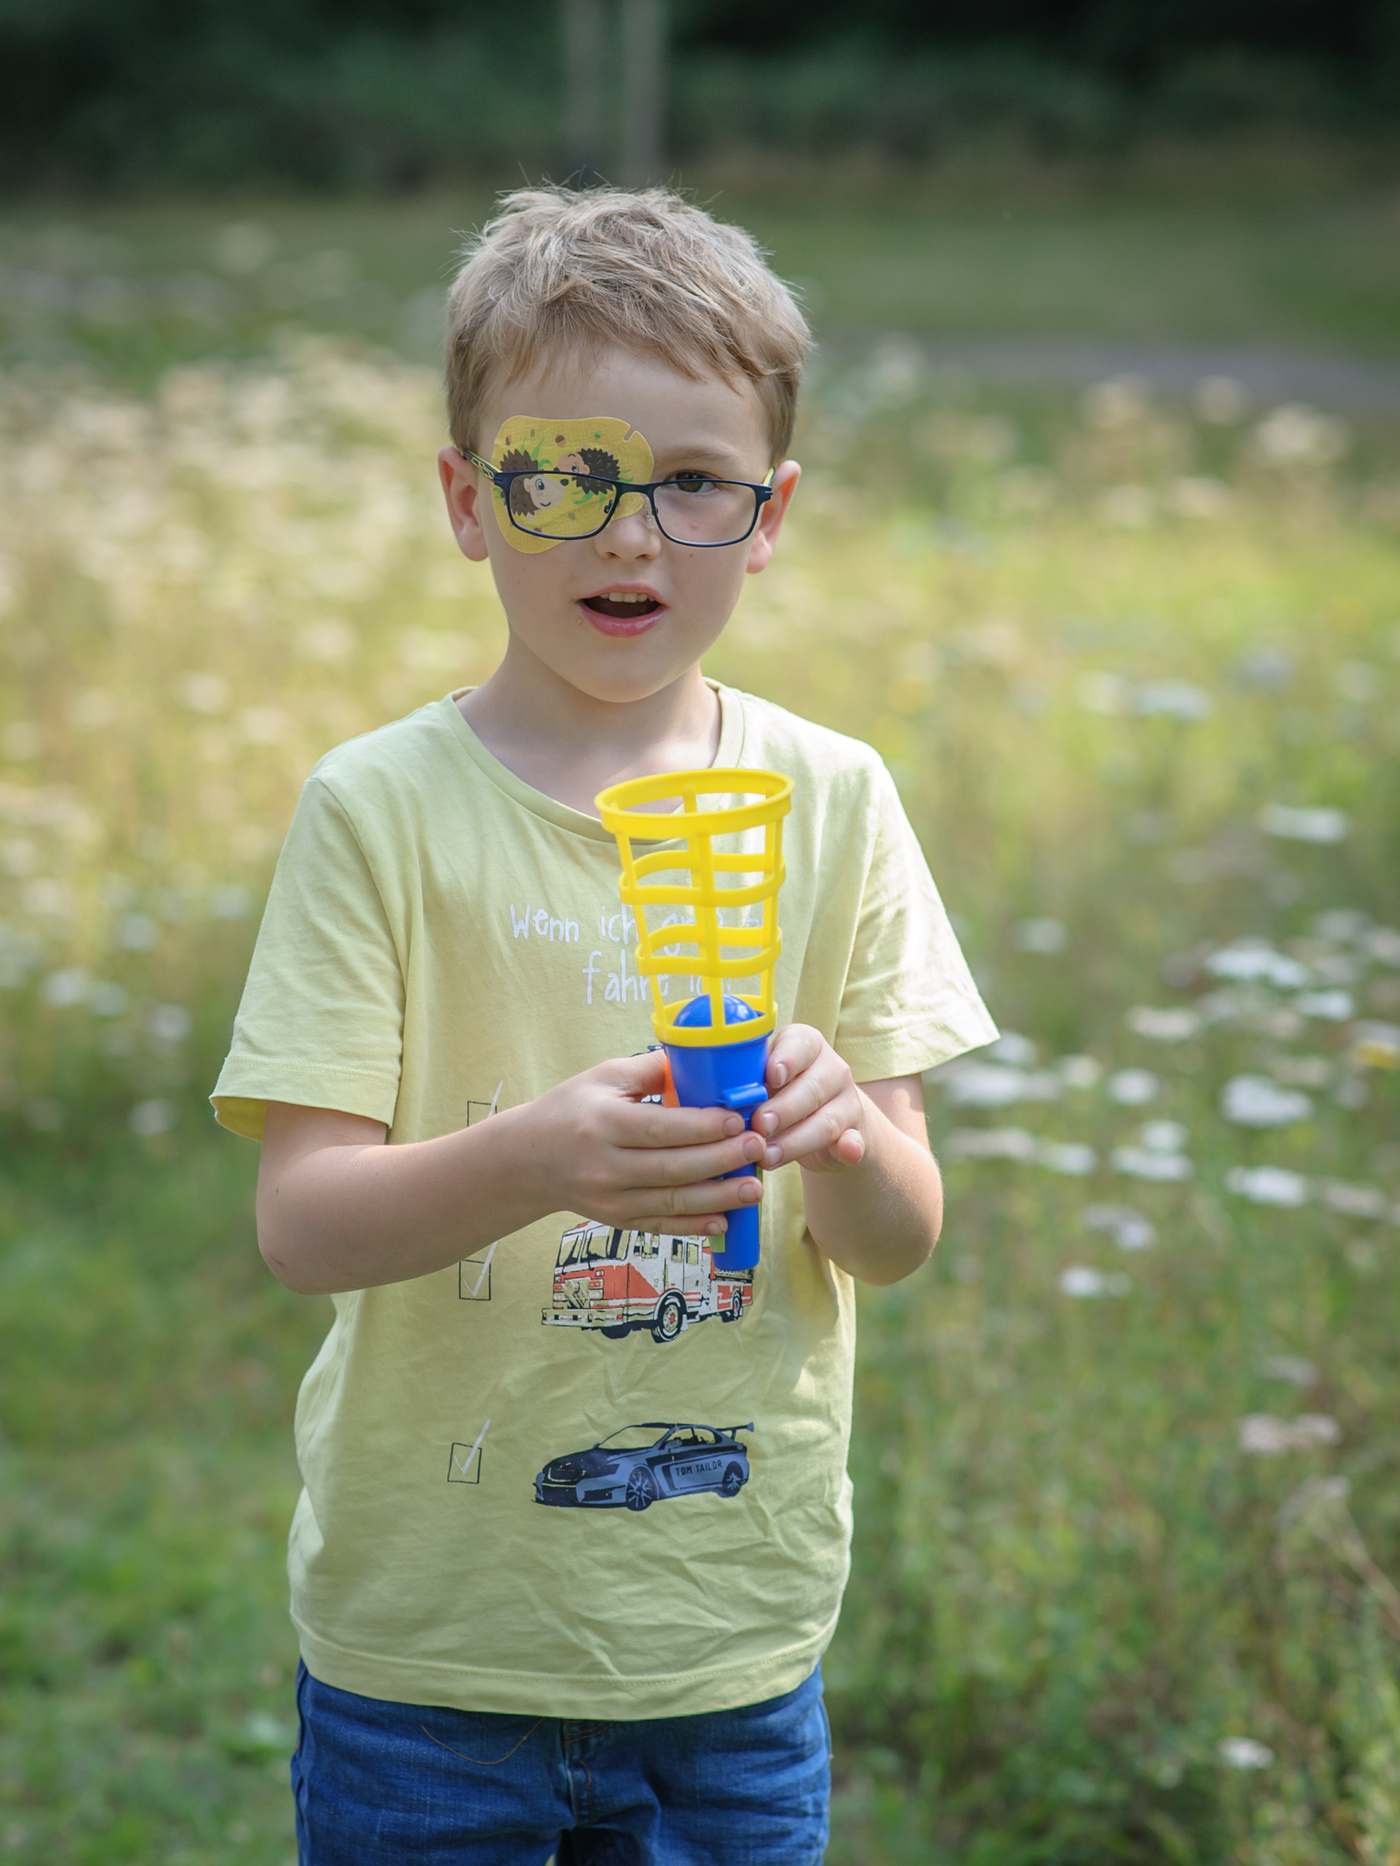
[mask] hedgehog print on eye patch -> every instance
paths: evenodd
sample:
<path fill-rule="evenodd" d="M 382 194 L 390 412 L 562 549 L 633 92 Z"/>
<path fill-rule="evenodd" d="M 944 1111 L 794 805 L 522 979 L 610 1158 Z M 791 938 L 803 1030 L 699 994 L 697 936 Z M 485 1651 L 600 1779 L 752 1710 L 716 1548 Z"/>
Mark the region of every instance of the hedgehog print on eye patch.
<path fill-rule="evenodd" d="M 501 508 L 509 501 L 510 511 L 497 512 L 503 536 L 513 548 L 530 554 L 552 548 L 555 544 L 595 533 L 603 522 L 614 481 L 648 483 L 655 463 L 649 443 L 624 420 L 611 417 L 554 419 L 532 416 L 512 416 L 501 424 L 489 457 L 498 473 L 521 475 L 494 489 Z M 614 516 L 623 518 L 642 508 L 642 495 L 623 493 Z"/>

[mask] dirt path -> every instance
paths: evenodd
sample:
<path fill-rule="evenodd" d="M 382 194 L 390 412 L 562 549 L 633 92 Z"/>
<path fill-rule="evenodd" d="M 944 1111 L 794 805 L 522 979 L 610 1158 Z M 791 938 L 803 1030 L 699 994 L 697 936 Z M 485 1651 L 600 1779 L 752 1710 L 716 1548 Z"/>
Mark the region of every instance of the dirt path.
<path fill-rule="evenodd" d="M 1068 337 L 901 337 L 899 341 L 914 346 L 932 367 L 960 372 L 987 384 L 1076 388 L 1114 377 L 1136 374 L 1160 395 L 1187 395 L 1206 378 L 1227 377 L 1238 383 L 1256 404 L 1302 401 L 1348 415 L 1400 415 L 1400 363 L 1252 345 L 1175 344 Z M 882 340 L 874 333 L 848 330 L 824 332 L 824 342 L 837 354 Z"/>

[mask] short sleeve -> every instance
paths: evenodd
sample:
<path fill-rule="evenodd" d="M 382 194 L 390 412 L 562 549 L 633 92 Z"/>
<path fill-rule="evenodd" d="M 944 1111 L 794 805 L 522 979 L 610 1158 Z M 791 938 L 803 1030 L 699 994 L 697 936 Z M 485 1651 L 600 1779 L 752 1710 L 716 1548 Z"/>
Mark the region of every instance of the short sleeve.
<path fill-rule="evenodd" d="M 994 1040 L 998 1032 L 978 993 L 923 854 L 888 773 L 880 765 L 873 776 L 871 855 L 864 882 L 834 1044 L 860 1082 L 920 1073 L 963 1052 Z"/>
<path fill-rule="evenodd" d="M 220 1124 L 248 1137 L 261 1140 L 268 1100 L 331 1108 L 392 1124 L 398 1094 L 404 1023 L 404 967 L 378 886 L 352 824 L 326 783 L 314 776 L 304 786 L 274 877 L 232 1036 L 231 1047 L 211 1098 Z"/>

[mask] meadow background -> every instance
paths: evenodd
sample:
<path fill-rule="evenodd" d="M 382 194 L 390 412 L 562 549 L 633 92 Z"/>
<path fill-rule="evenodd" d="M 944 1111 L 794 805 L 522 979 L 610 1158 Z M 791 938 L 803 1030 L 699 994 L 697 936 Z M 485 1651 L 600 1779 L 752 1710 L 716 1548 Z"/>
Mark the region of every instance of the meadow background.
<path fill-rule="evenodd" d="M 1003 1038 L 929 1083 L 929 1128 L 948 1175 L 948 1228 L 930 1269 L 862 1302 L 855 1571 L 826 1675 L 838 1757 L 832 1862 L 1295 1866 L 1400 1860 L 1400 1301 L 1400 427 L 1400 189 L 1377 152 L 1264 137 L 1225 153 L 1159 146 L 1110 169 L 1015 160 L 921 175 L 849 165 L 838 186 L 715 169 L 701 193 L 767 238 L 822 330 L 797 453 L 808 468 L 777 563 L 751 585 L 711 671 L 876 744 L 893 769 Z M 442 426 L 433 360 L 451 245 L 490 197 L 471 184 L 401 198 L 13 201 L 0 222 L 0 1860 L 190 1866 L 289 1861 L 292 1639 L 283 1604 L 293 1396 L 330 1313 L 277 1287 L 255 1251 L 252 1147 L 216 1130 L 207 1106 L 263 898 L 301 778 L 320 751 L 491 670 L 504 630 L 487 574 L 458 557 L 440 513 L 433 459 Z M 1347 362 L 1347 409 L 1248 387 L 1251 358 L 1284 380 L 1322 356 Z M 1076 340 L 1073 384 L 1015 364 L 1046 338 Z M 955 339 L 1006 341 L 999 378 L 961 359 Z"/>

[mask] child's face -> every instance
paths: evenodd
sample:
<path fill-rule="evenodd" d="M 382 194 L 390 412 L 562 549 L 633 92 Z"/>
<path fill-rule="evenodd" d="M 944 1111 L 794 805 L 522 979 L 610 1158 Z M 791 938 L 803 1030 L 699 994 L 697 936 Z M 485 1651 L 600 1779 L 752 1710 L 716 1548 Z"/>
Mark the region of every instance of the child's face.
<path fill-rule="evenodd" d="M 451 447 L 440 454 L 442 478 L 455 534 L 465 555 L 477 561 L 488 557 L 511 632 L 509 654 L 517 674 L 540 679 L 542 694 L 558 677 L 591 698 L 621 703 L 650 697 L 693 670 L 726 625 L 746 576 L 766 567 L 800 468 L 788 461 L 775 471 L 772 500 L 764 506 L 755 532 L 743 543 L 711 549 L 689 548 L 666 540 L 654 526 L 649 510 L 612 521 L 597 535 L 532 554 L 511 547 L 500 526 L 510 524 L 484 478 Z M 623 418 L 651 444 L 656 481 L 687 471 L 762 484 L 769 469 L 767 437 L 760 405 L 751 387 L 736 389 L 715 375 L 693 381 L 658 359 L 614 349 L 588 361 L 570 357 L 497 389 L 480 415 L 477 435 L 490 437 L 512 416 Z"/>

